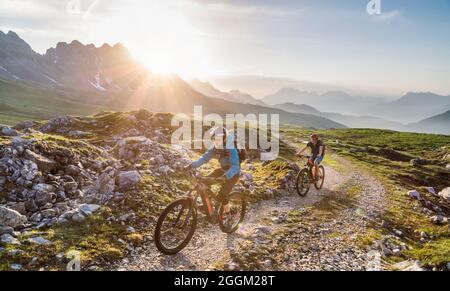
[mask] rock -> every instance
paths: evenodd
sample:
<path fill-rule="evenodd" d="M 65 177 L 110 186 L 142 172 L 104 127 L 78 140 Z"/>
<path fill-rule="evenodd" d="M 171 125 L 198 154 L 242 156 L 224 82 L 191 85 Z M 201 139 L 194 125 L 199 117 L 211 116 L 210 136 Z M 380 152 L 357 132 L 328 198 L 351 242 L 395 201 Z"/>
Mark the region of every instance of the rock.
<path fill-rule="evenodd" d="M 51 243 L 50 241 L 44 238 L 40 237 L 32 237 L 34 238 L 30 238 L 29 237 L 28 242 L 32 244 L 43 245 L 50 245 Z"/>
<path fill-rule="evenodd" d="M 30 199 L 25 202 L 25 207 L 27 212 L 31 212 L 33 213 L 37 211 L 38 209 L 38 208 L 34 200 L 32 199 Z"/>
<path fill-rule="evenodd" d="M 161 173 L 165 175 L 169 174 L 170 173 L 174 171 L 167 165 L 164 165 L 162 166 L 157 170 Z"/>
<path fill-rule="evenodd" d="M 0 224 L 0 235 L 7 234 L 11 234 L 15 231 L 14 230 L 12 227 L 6 226 L 1 226 Z"/>
<path fill-rule="evenodd" d="M 450 271 L 450 262 L 448 262 L 446 266 L 448 271 Z"/>
<path fill-rule="evenodd" d="M 132 188 L 136 186 L 140 181 L 141 177 L 138 171 L 128 171 L 124 172 L 120 172 L 117 178 L 117 182 L 119 186 L 120 189 L 124 190 Z"/>
<path fill-rule="evenodd" d="M 18 132 L 16 130 L 12 129 L 9 127 L 3 127 L 1 130 L 2 135 L 7 136 L 18 136 Z"/>
<path fill-rule="evenodd" d="M 75 212 L 77 213 L 73 214 L 72 219 L 74 222 L 81 222 L 85 220 L 87 218 L 80 212 Z"/>
<path fill-rule="evenodd" d="M 50 203 L 55 202 L 56 198 L 56 195 L 57 194 L 44 191 L 38 191 L 36 192 L 35 201 L 36 205 L 39 207 L 46 205 L 48 203 Z"/>
<path fill-rule="evenodd" d="M 65 171 L 66 175 L 67 175 L 71 176 L 75 178 L 79 176 L 81 172 L 81 171 L 77 166 L 73 165 L 68 165 L 70 166 L 67 166 Z"/>
<path fill-rule="evenodd" d="M 28 222 L 26 216 L 22 215 L 16 211 L 14 210 L 9 209 L 3 206 L 0 206 L 0 225 L 7 226 L 14 228 L 25 224 Z"/>
<path fill-rule="evenodd" d="M 442 216 L 443 215 L 437 215 L 432 217 L 431 216 L 431 221 L 433 224 L 440 225 L 445 224 L 449 221 L 448 220 L 447 218 Z"/>
<path fill-rule="evenodd" d="M 10 234 L 3 234 L 2 236 L 1 234 L 0 241 L 1 243 L 9 245 L 20 245 L 21 243 L 15 238 Z"/>
<path fill-rule="evenodd" d="M 20 202 L 15 204 L 11 206 L 10 205 L 10 209 L 14 210 L 20 213 L 21 214 L 25 215 L 27 213 L 26 208 L 25 202 Z"/>
<path fill-rule="evenodd" d="M 125 214 L 119 217 L 118 220 L 122 222 L 125 222 L 133 220 L 136 216 L 136 214 L 132 212 L 131 213 Z"/>
<path fill-rule="evenodd" d="M 41 155 L 35 153 L 27 149 L 26 151 L 25 149 L 25 157 L 30 160 L 37 164 L 39 170 L 43 172 L 50 172 L 55 169 L 57 165 L 55 161 L 49 159 Z"/>
<path fill-rule="evenodd" d="M 441 197 L 449 201 L 450 201 L 450 187 L 448 187 L 446 188 L 437 194 Z"/>
<path fill-rule="evenodd" d="M 18 264 L 11 264 L 10 267 L 10 269 L 14 271 L 18 271 L 22 270 L 22 265 Z"/>
<path fill-rule="evenodd" d="M 131 234 L 136 233 L 136 230 L 131 226 L 130 225 L 127 229 L 127 233 Z"/>
<path fill-rule="evenodd" d="M 86 216 L 90 216 L 91 215 L 95 212 L 100 208 L 100 205 L 90 204 L 83 204 L 79 206 L 79 210 Z"/>
<path fill-rule="evenodd" d="M 421 267 L 419 262 L 417 261 L 412 261 L 408 260 L 408 261 L 401 262 L 394 265 L 393 264 L 393 269 L 396 271 L 423 271 L 425 270 Z"/>
<path fill-rule="evenodd" d="M 31 221 L 35 223 L 38 223 L 42 221 L 42 214 L 39 212 L 37 212 L 33 214 L 30 218 Z"/>
<path fill-rule="evenodd" d="M 81 138 L 82 138 L 86 137 L 90 135 L 90 133 L 81 131 L 69 131 L 67 135 L 70 137 Z"/>
<path fill-rule="evenodd" d="M 138 119 L 133 115 L 129 115 L 127 119 L 129 122 L 134 123 L 138 122 Z"/>
<path fill-rule="evenodd" d="M 95 183 L 95 187 L 97 191 L 101 194 L 108 194 L 108 195 L 113 193 L 115 188 L 115 170 L 111 167 L 109 167 L 105 169 L 105 170 L 99 177 L 97 181 Z"/>
<path fill-rule="evenodd" d="M 432 163 L 432 161 L 423 159 L 412 159 L 411 161 L 410 159 L 410 164 L 415 167 L 427 165 Z"/>
<path fill-rule="evenodd" d="M 432 187 L 427 187 L 426 189 L 428 192 L 429 193 L 435 196 L 437 195 L 434 188 Z"/>
<path fill-rule="evenodd" d="M 403 236 L 403 232 L 399 230 L 394 230 L 395 235 L 399 237 L 402 237 Z"/>
<path fill-rule="evenodd" d="M 269 260 L 267 260 L 262 263 L 265 268 L 271 270 L 272 268 L 272 262 L 269 258 Z"/>
<path fill-rule="evenodd" d="M 14 129 L 19 130 L 23 130 L 34 127 L 34 126 L 38 124 L 34 121 L 23 121 L 19 123 L 14 127 Z"/>
<path fill-rule="evenodd" d="M 37 191 L 46 192 L 53 192 L 55 191 L 55 187 L 51 185 L 43 183 L 41 183 L 33 186 L 33 190 Z"/>
<path fill-rule="evenodd" d="M 41 214 L 44 219 L 53 218 L 57 216 L 58 216 L 59 212 L 59 210 L 57 209 L 48 209 L 41 211 Z"/>
<path fill-rule="evenodd" d="M 420 193 L 416 190 L 411 190 L 413 191 L 409 191 L 408 194 L 408 195 L 410 198 L 419 200 L 421 197 Z"/>

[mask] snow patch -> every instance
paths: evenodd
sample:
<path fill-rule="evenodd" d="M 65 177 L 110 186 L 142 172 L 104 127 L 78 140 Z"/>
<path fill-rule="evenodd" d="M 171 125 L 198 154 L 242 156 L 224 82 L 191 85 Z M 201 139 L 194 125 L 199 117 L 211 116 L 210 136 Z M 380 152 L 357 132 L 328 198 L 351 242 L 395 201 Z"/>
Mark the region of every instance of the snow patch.
<path fill-rule="evenodd" d="M 57 82 L 57 81 L 50 77 L 45 74 L 43 74 L 44 76 L 45 77 L 52 82 L 58 85 L 61 85 L 61 83 Z"/>
<path fill-rule="evenodd" d="M 2 66 L 0 66 L 0 69 L 4 70 L 4 71 L 12 76 L 12 78 L 14 78 L 16 80 L 21 80 L 21 78 L 8 71 L 7 69 Z"/>
<path fill-rule="evenodd" d="M 91 85 L 95 88 L 100 91 L 106 91 L 106 89 L 105 88 L 101 86 L 100 81 L 100 71 L 98 71 L 95 77 L 95 83 L 94 83 L 89 80 L 88 80 Z"/>

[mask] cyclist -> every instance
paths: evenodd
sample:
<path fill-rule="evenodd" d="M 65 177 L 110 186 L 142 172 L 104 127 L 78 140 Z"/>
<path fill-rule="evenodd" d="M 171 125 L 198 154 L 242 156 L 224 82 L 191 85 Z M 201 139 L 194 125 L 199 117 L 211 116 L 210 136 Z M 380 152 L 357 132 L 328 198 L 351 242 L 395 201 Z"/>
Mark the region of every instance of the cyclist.
<path fill-rule="evenodd" d="M 241 169 L 240 164 L 239 153 L 235 146 L 235 138 L 225 127 L 216 127 L 211 130 L 211 135 L 215 145 L 205 153 L 201 158 L 184 168 L 189 169 L 196 169 L 207 163 L 214 158 L 219 159 L 220 167 L 207 176 L 216 179 L 223 183 L 218 196 L 219 201 L 223 204 L 224 213 L 226 214 L 230 212 L 229 195 L 239 179 Z"/>
<path fill-rule="evenodd" d="M 303 154 L 303 152 L 310 148 L 311 150 L 312 156 L 308 159 L 314 164 L 313 173 L 313 179 L 317 181 L 317 174 L 319 171 L 319 166 L 323 160 L 325 153 L 326 147 L 322 140 L 320 139 L 319 135 L 314 133 L 315 134 L 312 134 L 310 138 L 310 142 L 307 144 L 305 148 L 301 149 L 298 153 L 299 156 Z"/>

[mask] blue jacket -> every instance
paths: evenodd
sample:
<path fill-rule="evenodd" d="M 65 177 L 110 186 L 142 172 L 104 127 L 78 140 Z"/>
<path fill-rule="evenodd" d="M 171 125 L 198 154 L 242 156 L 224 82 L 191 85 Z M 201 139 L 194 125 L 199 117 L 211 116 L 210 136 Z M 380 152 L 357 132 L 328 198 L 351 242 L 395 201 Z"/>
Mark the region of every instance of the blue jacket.
<path fill-rule="evenodd" d="M 229 180 L 239 174 L 241 169 L 240 164 L 238 151 L 234 145 L 234 136 L 230 134 L 227 139 L 226 151 L 229 153 L 225 156 L 221 157 L 217 157 L 222 168 L 225 172 L 224 176 Z M 192 163 L 193 168 L 198 168 L 207 163 L 216 156 L 216 151 L 215 147 L 210 148 L 202 157 L 196 161 Z"/>

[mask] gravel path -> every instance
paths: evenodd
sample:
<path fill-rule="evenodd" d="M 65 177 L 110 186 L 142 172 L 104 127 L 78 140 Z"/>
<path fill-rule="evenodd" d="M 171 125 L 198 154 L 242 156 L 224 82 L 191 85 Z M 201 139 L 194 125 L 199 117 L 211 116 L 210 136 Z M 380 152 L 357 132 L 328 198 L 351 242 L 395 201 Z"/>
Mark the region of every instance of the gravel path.
<path fill-rule="evenodd" d="M 326 168 L 327 177 L 324 187 L 321 191 L 316 191 L 313 186 L 307 197 L 301 198 L 295 193 L 288 193 L 284 196 L 252 205 L 241 228 L 235 234 L 227 235 L 221 232 L 217 226 L 200 223 L 195 235 L 189 245 L 180 253 L 174 256 L 166 256 L 159 253 L 153 242 L 149 242 L 142 248 L 137 249 L 127 258 L 111 268 L 118 270 L 279 270 L 366 270 L 371 256 L 357 242 L 359 237 L 364 235 L 370 224 L 377 221 L 377 216 L 383 208 L 385 194 L 383 186 L 374 178 L 360 171 L 353 165 L 338 157 L 333 157 L 351 171 L 347 173 L 338 172 L 331 168 Z M 348 194 L 351 189 L 352 195 Z"/>

